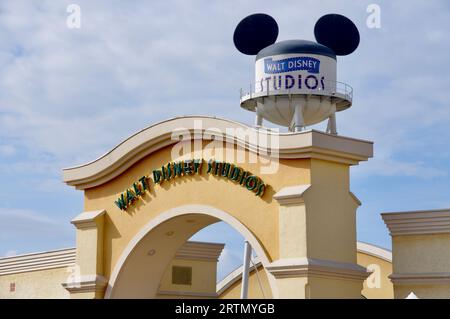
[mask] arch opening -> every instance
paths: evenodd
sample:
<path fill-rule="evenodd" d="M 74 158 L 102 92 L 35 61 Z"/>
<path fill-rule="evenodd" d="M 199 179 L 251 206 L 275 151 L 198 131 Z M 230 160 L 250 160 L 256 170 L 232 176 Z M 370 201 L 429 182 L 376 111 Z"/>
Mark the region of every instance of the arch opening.
<path fill-rule="evenodd" d="M 261 244 L 249 229 L 228 213 L 210 206 L 200 205 L 186 205 L 171 209 L 160 214 L 145 225 L 132 239 L 122 253 L 113 270 L 105 294 L 105 298 L 156 298 L 161 280 L 169 265 L 180 247 L 195 234 L 207 226 L 223 221 L 232 227 L 250 243 L 259 259 L 264 267 L 270 262 Z M 270 288 L 273 292 L 274 285 L 269 278 Z"/>

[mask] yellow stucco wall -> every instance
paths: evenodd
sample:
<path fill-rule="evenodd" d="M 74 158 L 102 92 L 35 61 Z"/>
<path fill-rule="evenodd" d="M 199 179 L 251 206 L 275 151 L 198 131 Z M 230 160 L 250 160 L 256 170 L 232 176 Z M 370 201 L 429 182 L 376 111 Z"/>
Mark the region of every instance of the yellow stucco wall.
<path fill-rule="evenodd" d="M 307 230 L 308 238 L 307 243 L 308 257 L 313 258 L 337 261 L 351 263 L 356 263 L 356 210 L 358 206 L 350 194 L 349 183 L 349 168 L 347 165 L 314 159 L 311 162 L 311 181 L 312 187 L 305 195 L 305 199 L 307 214 Z"/>
<path fill-rule="evenodd" d="M 364 283 L 364 288 L 361 295 L 368 299 L 390 299 L 394 298 L 393 285 L 388 277 L 392 272 L 392 265 L 390 262 L 378 257 L 359 251 L 358 250 L 357 257 L 358 264 L 364 267 L 371 265 L 375 265 L 379 266 L 379 272 L 371 276 L 379 275 L 379 286 L 373 281 L 374 277 L 369 277 Z M 249 298 L 256 299 L 264 298 L 263 297 L 257 278 L 254 271 L 252 271 L 249 278 Z M 239 279 L 219 296 L 220 299 L 225 299 L 240 298 L 241 284 L 241 280 Z M 258 267 L 259 275 L 266 298 L 271 297 L 270 287 L 267 280 L 267 276 L 262 267 Z M 323 291 L 315 291 L 315 295 L 321 295 L 325 298 L 335 292 L 328 290 L 330 286 L 326 284 L 327 290 Z M 342 288 L 342 283 L 338 280 L 336 280 L 334 288 L 338 290 Z M 324 287 L 325 285 L 314 283 L 314 287 Z M 308 294 L 308 288 L 305 291 L 305 298 Z M 320 278 L 313 278 L 312 280 L 320 281 Z M 369 279 L 371 283 L 367 284 Z"/>
<path fill-rule="evenodd" d="M 202 298 L 201 294 L 212 294 L 216 292 L 216 262 L 195 260 L 173 260 L 167 269 L 160 284 L 160 291 L 183 292 L 199 293 L 199 296 L 186 296 L 181 293 L 177 295 L 158 295 L 158 298 Z M 0 298 L 69 298 L 69 294 L 60 284 L 67 279 L 68 273 L 65 267 L 36 271 L 0 276 Z M 369 299 L 394 298 L 393 287 L 388 277 L 392 272 L 392 264 L 386 260 L 358 251 L 357 257 L 359 265 L 366 267 L 370 265 L 379 265 L 379 286 L 375 288 L 377 280 L 369 277 L 372 282 L 368 288 L 367 279 L 364 283 L 363 296 Z M 249 298 L 255 299 L 272 298 L 271 290 L 265 272 L 262 267 L 258 267 L 258 273 L 264 295 L 261 291 L 260 284 L 254 270 L 251 271 L 249 279 Z M 192 285 L 172 285 L 171 270 L 173 265 L 192 267 Z M 415 293 L 425 295 L 430 288 L 436 296 L 447 296 L 447 287 L 410 286 L 403 289 L 399 288 L 397 293 L 403 297 L 407 295 L 413 288 Z M 240 298 L 241 281 L 238 280 L 222 293 L 218 298 L 222 299 Z M 16 284 L 16 292 L 9 292 L 10 282 Z M 339 288 L 339 281 L 335 287 Z"/>
<path fill-rule="evenodd" d="M 135 164 L 124 173 L 103 185 L 85 190 L 85 211 L 106 210 L 103 239 L 104 243 L 103 275 L 109 278 L 121 254 L 136 234 L 148 223 L 167 210 L 190 204 L 198 204 L 210 206 L 228 213 L 245 226 L 258 240 L 269 260 L 304 257 L 331 260 L 347 263 L 356 263 L 356 230 L 355 215 L 358 204 L 349 192 L 349 166 L 319 159 L 304 159 L 280 160 L 276 174 L 261 174 L 260 163 L 239 165 L 245 170 L 261 177 L 268 187 L 262 199 L 240 185 L 225 178 L 212 175 L 206 173 L 206 160 L 203 164 L 202 173 L 180 177 L 155 185 L 149 178 L 150 192 L 134 204 L 125 212 L 118 209 L 114 202 L 121 193 L 128 188 L 143 175 L 149 176 L 153 169 L 157 169 L 173 160 L 171 152 L 172 148 L 167 147 L 154 153 Z M 330 281 L 330 286 L 326 288 L 326 280 L 318 279 L 314 281 L 324 289 L 300 288 L 305 283 L 303 278 L 296 279 L 280 279 L 278 292 L 284 291 L 284 296 L 292 296 L 297 298 L 325 296 L 324 292 L 329 291 L 339 284 Z M 281 207 L 272 195 L 286 187 L 312 184 L 304 196 L 305 205 Z M 351 284 L 347 281 L 338 281 L 341 285 L 339 293 L 342 297 L 359 298 L 363 282 Z M 181 236 L 187 231 L 186 221 L 180 221 L 171 223 L 170 229 Z M 133 280 L 137 280 L 137 274 L 128 273 L 129 279 L 122 281 L 121 291 L 129 291 L 128 285 Z M 142 249 L 134 258 L 147 258 L 144 251 L 150 243 L 142 243 Z M 135 294 L 151 296 L 149 288 L 142 287 L 142 291 L 135 290 Z M 298 229 L 292 230 L 290 226 L 300 224 L 306 226 L 302 231 Z M 154 258 L 161 258 L 159 263 L 163 264 L 168 256 L 159 254 Z M 226 153 L 236 149 L 229 145 L 219 153 Z M 289 212 L 283 210 L 290 210 L 296 223 L 287 218 Z M 304 216 L 302 221 L 299 214 L 299 209 L 303 209 Z M 140 262 L 135 259 L 135 265 L 144 265 L 144 259 Z M 300 242 L 304 246 L 290 245 L 295 242 Z M 209 225 L 207 221 L 202 227 Z M 295 237 L 303 234 L 303 238 Z M 118 294 L 122 297 L 131 296 Z M 190 158 L 196 158 L 194 153 Z"/>
<path fill-rule="evenodd" d="M 174 178 L 157 185 L 153 184 L 152 171 L 179 159 L 174 158 L 173 147 L 161 148 L 135 163 L 124 172 L 99 186 L 85 189 L 85 212 L 105 210 L 103 230 L 103 260 L 97 260 L 97 273 L 111 280 L 106 297 L 121 298 L 140 297 L 151 298 L 155 296 L 160 279 L 178 247 L 198 230 L 222 219 L 229 219 L 231 224 L 249 237 L 262 260 L 268 264 L 273 261 L 279 261 L 277 270 L 286 267 L 287 260 L 293 258 L 300 262 L 302 257 L 339 262 L 355 283 L 338 279 L 342 274 L 336 265 L 336 274 L 327 279 L 313 279 L 320 287 L 306 287 L 304 278 L 268 277 L 275 297 L 312 298 L 324 296 L 326 291 L 338 291 L 334 288 L 339 282 L 342 286 L 336 296 L 347 298 L 359 298 L 365 273 L 362 268 L 352 273 L 351 264 L 356 264 L 356 220 L 355 215 L 358 202 L 349 191 L 349 164 L 358 162 L 346 159 L 347 153 L 356 143 L 345 151 L 333 151 L 328 155 L 304 152 L 305 158 L 285 159 L 279 160 L 277 172 L 264 175 L 260 168 L 269 166 L 260 162 L 252 163 L 249 158 L 257 159 L 253 153 L 240 149 L 237 153 L 235 145 L 204 141 L 187 141 L 185 145 L 202 144 L 203 152 L 210 153 L 209 144 L 214 144 L 215 150 L 209 155 L 199 156 L 193 151 L 184 156 L 191 159 L 204 158 L 202 173 Z M 267 186 L 263 199 L 240 185 L 226 178 L 206 173 L 206 161 L 211 158 L 235 164 L 261 178 Z M 115 200 L 143 176 L 149 176 L 150 190 L 125 212 L 116 207 Z M 289 198 L 289 186 L 308 191 L 291 196 L 301 197 L 300 202 L 288 203 L 281 197 L 272 197 L 278 192 L 287 192 Z M 153 268 L 153 278 L 142 281 L 148 267 Z M 223 159 L 220 155 L 234 153 L 235 157 Z M 198 224 L 191 227 L 186 223 L 192 218 Z M 149 257 L 149 248 L 158 252 Z M 239 152 L 244 154 L 245 159 L 235 156 Z M 176 216 L 178 207 L 182 212 L 183 216 Z M 76 247 L 80 252 L 88 247 Z M 81 266 L 82 271 L 93 268 Z M 129 288 L 141 285 L 137 290 Z M 209 215 L 207 211 L 218 211 Z M 205 213 L 201 216 L 203 206 Z M 331 160 L 343 161 L 338 163 Z"/>
<path fill-rule="evenodd" d="M 254 299 L 268 299 L 272 298 L 272 294 L 269 283 L 267 279 L 267 275 L 261 265 L 258 269 L 259 281 L 256 272 L 252 269 L 249 276 L 248 293 L 249 298 Z M 241 291 L 241 280 L 239 279 L 233 284 L 225 290 L 219 295 L 219 299 L 239 299 Z"/>
<path fill-rule="evenodd" d="M 362 294 L 365 298 L 370 299 L 390 299 L 394 298 L 394 294 L 393 287 L 392 283 L 388 277 L 392 272 L 392 263 L 383 259 L 364 253 L 358 251 L 357 258 L 357 263 L 362 266 L 370 268 L 368 269 L 374 271 L 364 283 Z"/>
<path fill-rule="evenodd" d="M 104 232 L 104 276 L 109 277 L 121 253 L 133 237 L 142 227 L 159 214 L 171 208 L 188 204 L 198 204 L 209 205 L 227 212 L 231 214 L 251 230 L 259 240 L 270 259 L 278 258 L 278 205 L 272 198 L 273 194 L 281 188 L 290 185 L 306 184 L 310 182 L 309 171 L 310 159 L 287 160 L 280 160 L 278 173 L 265 175 L 260 173 L 259 164 L 238 164 L 243 168 L 261 177 L 270 187 L 262 199 L 243 187 L 224 178 L 206 174 L 206 166 L 201 175 L 186 176 L 165 182 L 161 185 L 155 185 L 151 182 L 151 191 L 126 212 L 119 210 L 114 203 L 120 193 L 129 187 L 142 176 L 151 174 L 153 169 L 157 169 L 171 161 L 171 148 L 167 147 L 154 153 L 140 161 L 118 177 L 100 186 L 85 190 L 85 211 L 106 209 Z"/>
<path fill-rule="evenodd" d="M 221 119 L 202 117 L 184 117 L 163 122 L 138 132 L 99 159 L 87 164 L 64 170 L 64 182 L 84 190 L 84 213 L 79 220 L 89 226 L 91 214 L 101 212 L 103 220 L 92 227 L 102 229 L 93 236 L 83 231 L 76 233 L 82 237 L 77 244 L 77 255 L 82 275 L 99 276 L 109 281 L 105 293 L 106 298 L 152 298 L 156 296 L 161 279 L 179 247 L 199 230 L 221 220 L 226 221 L 240 232 L 251 244 L 260 259 L 271 273 L 268 278 L 274 297 L 313 298 L 322 296 L 326 290 L 335 289 L 340 278 L 344 278 L 340 292 L 335 297 L 359 298 L 366 273 L 363 268 L 356 266 L 356 222 L 355 213 L 358 203 L 349 190 L 349 167 L 372 156 L 372 143 L 313 131 L 290 134 L 269 134 L 278 141 L 271 140 L 270 150 L 278 150 L 283 158 L 277 162 L 278 170 L 266 175 L 261 168 L 270 166 L 266 159 L 254 155 L 264 141 L 252 142 L 245 140 L 237 132 L 229 133 L 230 129 L 243 130 L 245 125 Z M 231 163 L 261 178 L 267 187 L 263 198 L 227 178 L 206 173 L 208 159 Z M 153 184 L 152 171 L 172 162 L 187 159 L 204 159 L 202 173 L 173 178 L 158 185 Z M 114 204 L 118 197 L 143 177 L 147 176 L 150 189 L 124 212 Z M 292 271 L 292 263 L 308 270 L 307 278 L 318 264 L 328 268 L 322 279 L 313 280 L 319 287 L 309 287 L 303 275 Z M 226 131 L 226 145 L 214 132 L 216 126 Z M 89 248 L 93 245 L 91 238 L 97 239 L 97 259 L 92 258 Z M 180 131 L 181 126 L 196 132 L 195 137 Z M 317 265 L 304 264 L 305 258 L 317 259 Z M 207 121 L 209 128 L 198 127 L 199 121 Z M 182 134 L 184 142 L 173 144 Z M 185 156 L 177 159 L 180 149 Z M 99 289 L 103 281 L 96 284 Z"/>
<path fill-rule="evenodd" d="M 434 234 L 430 235 L 423 235 L 393 236 L 392 241 L 394 256 L 393 260 L 394 268 L 397 273 L 434 273 L 432 272 L 440 273 L 449 272 L 450 260 L 450 249 L 446 248 L 444 243 L 450 243 L 450 234 Z"/>
<path fill-rule="evenodd" d="M 69 292 L 60 285 L 66 281 L 69 274 L 66 267 L 61 268 L 47 269 L 28 272 L 5 275 L 0 276 L 0 299 L 13 299 L 17 298 L 24 299 L 33 298 L 48 299 L 65 299 L 69 298 Z M 15 283 L 16 288 L 16 292 L 10 292 L 10 283 Z"/>
<path fill-rule="evenodd" d="M 305 278 L 307 277 L 299 277 L 292 280 L 294 278 L 286 278 L 285 280 L 281 279 L 281 286 L 285 292 L 289 295 L 289 289 L 298 289 L 294 285 L 295 282 L 300 285 L 305 286 L 303 298 L 309 298 L 313 295 L 317 298 L 329 298 L 341 294 L 343 289 L 358 289 L 360 282 L 353 282 L 356 287 L 351 287 L 347 281 L 344 285 L 341 280 L 336 279 L 336 280 L 325 279 L 313 277 Z M 249 278 L 249 286 L 248 295 L 249 299 L 260 299 L 264 298 L 255 272 L 252 271 Z M 225 299 L 240 298 L 241 286 L 241 280 L 239 279 L 219 296 L 220 299 Z M 267 280 L 267 276 L 262 267 L 259 267 L 259 276 L 264 292 L 266 298 L 272 298 L 270 287 Z M 315 290 L 311 292 L 311 288 Z M 325 280 L 327 282 L 320 282 Z"/>
<path fill-rule="evenodd" d="M 308 280 L 307 285 L 305 290 L 306 298 L 325 299 L 333 299 L 337 298 L 344 299 L 348 298 L 348 296 L 354 294 L 355 291 L 361 291 L 361 282 L 356 280 L 334 279 L 318 277 L 311 276 Z M 361 298 L 361 294 L 359 294 L 358 297 L 352 297 L 353 299 L 357 299 Z"/>
<path fill-rule="evenodd" d="M 211 294 L 211 295 L 216 293 L 217 266 L 217 262 L 212 261 L 190 260 L 183 260 L 175 259 L 170 264 L 162 278 L 159 288 L 159 298 L 178 298 L 186 292 L 198 294 L 198 296 L 202 295 Z M 186 285 L 172 284 L 172 266 L 192 267 L 192 281 L 191 285 Z M 163 293 L 166 292 L 178 292 L 178 295 L 168 295 Z"/>
<path fill-rule="evenodd" d="M 404 298 L 412 292 L 419 298 L 450 298 L 450 285 L 447 280 L 440 279 L 427 283 L 427 275 L 433 275 L 448 274 L 450 267 L 450 250 L 448 244 L 450 241 L 450 234 L 445 233 L 443 234 L 429 234 L 398 236 L 392 236 L 393 254 L 393 265 L 395 274 L 404 275 L 415 275 L 423 278 L 416 281 L 424 280 L 423 284 L 405 283 L 395 283 L 394 288 L 395 298 Z"/>
<path fill-rule="evenodd" d="M 394 290 L 396 299 L 404 299 L 412 292 L 420 299 L 450 299 L 450 285 L 446 284 L 432 284 L 428 285 L 396 285 Z"/>

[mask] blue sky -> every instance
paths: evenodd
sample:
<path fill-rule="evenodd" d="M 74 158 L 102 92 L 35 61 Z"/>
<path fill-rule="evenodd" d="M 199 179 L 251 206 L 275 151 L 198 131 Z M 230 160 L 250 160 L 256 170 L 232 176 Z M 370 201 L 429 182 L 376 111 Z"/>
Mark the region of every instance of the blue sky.
<path fill-rule="evenodd" d="M 390 248 L 390 238 L 379 214 L 383 212 L 450 207 L 450 37 L 450 5 L 448 1 L 285 1 L 281 3 L 270 1 L 120 1 L 54 0 L 24 1 L 0 1 L 0 256 L 74 246 L 74 230 L 68 221 L 82 211 L 82 193 L 61 183 L 61 168 L 86 162 L 96 158 L 133 133 L 160 120 L 180 115 L 207 114 L 253 123 L 253 115 L 239 108 L 239 87 L 246 87 L 253 78 L 253 58 L 236 52 L 232 42 L 232 34 L 237 23 L 248 14 L 264 11 L 277 19 L 280 30 L 279 40 L 294 39 L 313 39 L 314 24 L 323 13 L 340 13 L 349 17 L 360 27 L 361 45 L 353 55 L 338 58 L 338 79 L 354 87 L 354 103 L 351 109 L 337 115 L 339 134 L 375 141 L 375 158 L 352 169 L 351 189 L 363 203 L 357 213 L 358 239 Z M 242 239 L 223 224 L 197 234 L 195 239 L 228 242 L 223 258 L 220 276 L 241 262 Z M 66 8 L 72 2 L 81 6 L 81 29 L 68 29 Z M 381 9 L 381 29 L 371 29 L 366 26 L 367 5 L 377 3 Z"/>

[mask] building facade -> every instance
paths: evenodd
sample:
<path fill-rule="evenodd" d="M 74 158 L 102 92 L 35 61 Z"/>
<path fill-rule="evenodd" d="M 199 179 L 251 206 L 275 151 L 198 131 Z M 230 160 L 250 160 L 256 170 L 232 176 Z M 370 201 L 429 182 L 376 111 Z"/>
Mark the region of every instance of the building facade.
<path fill-rule="evenodd" d="M 156 298 L 179 298 L 236 299 L 240 298 L 242 283 L 242 267 L 237 268 L 221 281 L 217 283 L 217 262 L 224 246 L 223 244 L 187 241 L 177 252 L 174 258 L 168 266 L 161 280 Z M 73 282 L 76 269 L 76 247 L 60 250 L 17 256 L 0 259 L 0 299 L 23 298 L 41 298 L 64 299 L 70 298 L 70 292 L 62 285 Z M 392 272 L 391 253 L 384 249 L 369 244 L 357 242 L 357 263 L 372 272 L 365 282 L 361 297 L 369 299 L 388 299 L 393 298 L 393 287 L 388 277 Z M 256 299 L 268 299 L 273 298 L 271 288 L 261 262 L 257 259 L 252 262 L 249 280 L 249 298 Z"/>
<path fill-rule="evenodd" d="M 241 287 L 242 270 L 238 269 L 217 284 L 217 261 L 223 248 L 222 244 L 192 242 L 188 241 L 197 231 L 222 220 L 240 233 L 251 245 L 257 257 L 250 269 L 248 290 L 250 298 L 404 298 L 412 291 L 420 298 L 448 297 L 448 225 L 449 211 L 440 211 L 382 214 L 393 238 L 393 255 L 384 249 L 356 241 L 356 212 L 360 202 L 350 189 L 350 167 L 373 156 L 373 143 L 312 130 L 287 133 L 252 128 L 240 123 L 212 117 L 181 117 L 162 122 L 138 132 L 98 159 L 87 164 L 64 170 L 64 182 L 84 192 L 84 210 L 71 221 L 76 232 L 76 247 L 61 250 L 0 259 L 0 298 L 238 298 Z"/>

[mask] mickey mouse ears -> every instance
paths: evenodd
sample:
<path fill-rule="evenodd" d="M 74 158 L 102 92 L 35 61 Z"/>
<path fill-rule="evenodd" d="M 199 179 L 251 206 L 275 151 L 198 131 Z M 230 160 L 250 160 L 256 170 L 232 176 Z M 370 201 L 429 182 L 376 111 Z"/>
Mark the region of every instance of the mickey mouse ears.
<path fill-rule="evenodd" d="M 236 47 L 241 53 L 248 55 L 256 55 L 259 51 L 275 42 L 278 36 L 279 29 L 275 19 L 266 14 L 259 13 L 248 16 L 239 22 L 236 28 L 233 36 L 233 40 Z"/>
<path fill-rule="evenodd" d="M 317 42 L 328 47 L 334 51 L 336 55 L 341 55 L 341 56 L 350 54 L 355 51 L 359 44 L 360 40 L 360 36 L 357 27 L 351 20 L 344 16 L 336 14 L 328 14 L 321 17 L 315 24 L 314 32 Z"/>
<path fill-rule="evenodd" d="M 274 43 L 277 39 L 279 30 L 276 21 L 270 15 L 259 13 L 250 15 L 240 21 L 236 28 L 233 36 L 233 40 L 236 47 L 241 53 L 248 55 L 255 55 L 264 48 Z M 359 44 L 360 40 L 360 36 L 356 25 L 349 19 L 344 16 L 337 14 L 328 14 L 323 16 L 316 22 L 314 30 L 315 37 L 317 42 L 330 48 L 337 55 L 347 55 L 355 51 Z"/>

